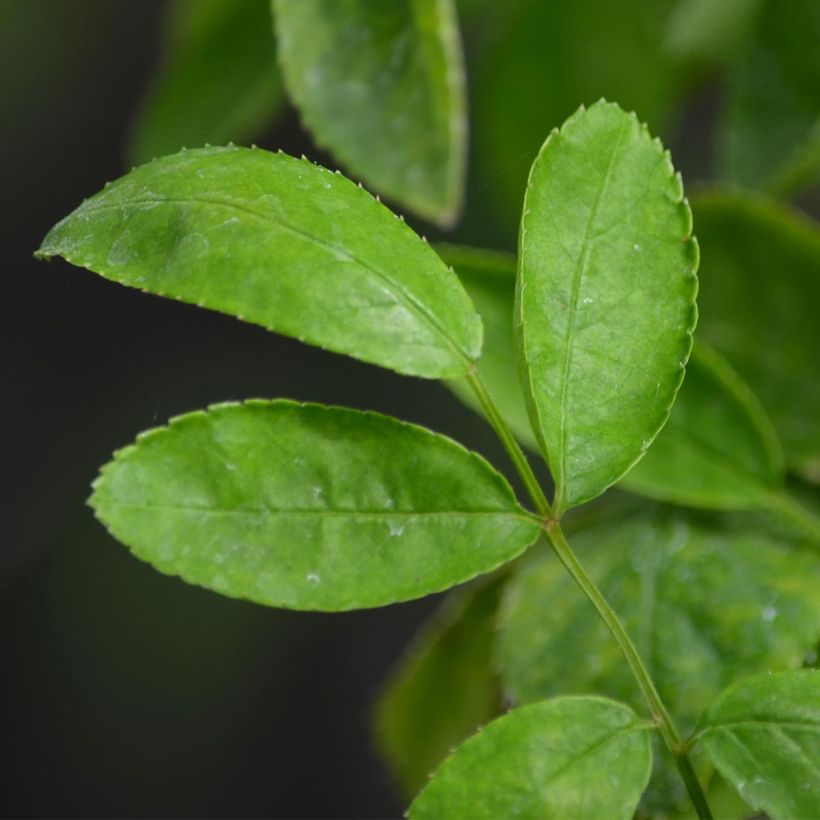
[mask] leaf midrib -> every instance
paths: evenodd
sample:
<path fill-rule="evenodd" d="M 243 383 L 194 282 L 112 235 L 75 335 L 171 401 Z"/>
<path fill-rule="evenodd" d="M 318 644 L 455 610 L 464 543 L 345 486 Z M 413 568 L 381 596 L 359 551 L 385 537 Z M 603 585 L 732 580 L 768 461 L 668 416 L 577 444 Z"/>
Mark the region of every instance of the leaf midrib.
<path fill-rule="evenodd" d="M 427 312 L 423 305 L 409 292 L 405 290 L 386 274 L 343 247 L 322 239 L 272 214 L 261 213 L 247 205 L 211 197 L 193 196 L 189 197 L 159 197 L 139 199 L 125 199 L 116 204 L 108 203 L 89 205 L 82 209 L 84 213 L 107 210 L 119 210 L 127 206 L 138 206 L 146 204 L 191 204 L 198 203 L 231 209 L 243 212 L 265 223 L 274 225 L 301 238 L 313 243 L 335 255 L 341 255 L 364 268 L 379 280 L 409 311 L 415 315 L 438 337 L 444 341 L 464 364 L 466 370 L 471 366 L 474 360 L 455 342 L 440 324 L 434 315 Z"/>
<path fill-rule="evenodd" d="M 559 436 L 560 440 L 559 459 L 556 481 L 558 488 L 556 502 L 556 509 L 562 509 L 566 499 L 566 472 L 567 438 L 566 411 L 568 388 L 568 374 L 572 365 L 573 349 L 572 340 L 574 336 L 581 282 L 587 272 L 590 254 L 590 236 L 593 226 L 597 219 L 600 206 L 610 182 L 613 166 L 627 129 L 621 124 L 616 142 L 613 147 L 604 178 L 596 196 L 585 228 L 581 254 L 574 268 L 568 319 L 564 339 L 564 354 L 560 374 L 561 381 L 559 400 Z"/>
<path fill-rule="evenodd" d="M 238 507 L 228 508 L 162 503 L 142 503 L 122 502 L 114 500 L 110 502 L 111 507 L 145 510 L 162 510 L 203 513 L 213 515 L 260 517 L 317 517 L 315 516 L 385 519 L 437 518 L 458 517 L 503 517 L 534 524 L 539 523 L 538 519 L 520 512 L 503 510 L 448 510 L 440 511 L 366 510 L 349 510 L 334 508 L 304 508 L 278 509 L 263 507 Z"/>

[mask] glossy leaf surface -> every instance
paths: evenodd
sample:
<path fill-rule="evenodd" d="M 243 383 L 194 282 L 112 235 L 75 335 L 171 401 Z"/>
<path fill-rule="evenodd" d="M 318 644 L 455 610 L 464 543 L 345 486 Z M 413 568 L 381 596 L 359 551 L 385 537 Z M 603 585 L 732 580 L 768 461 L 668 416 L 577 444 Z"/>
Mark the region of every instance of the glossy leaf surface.
<path fill-rule="evenodd" d="M 522 394 L 515 356 L 513 320 L 516 268 L 515 258 L 512 254 L 456 245 L 438 245 L 436 249 L 445 262 L 453 267 L 481 317 L 484 334 L 482 352 L 477 368 L 501 413 L 518 439 L 535 451 L 538 447 L 529 420 Z M 478 412 L 482 412 L 474 393 L 464 379 L 448 382 L 449 386 L 463 402 Z"/>
<path fill-rule="evenodd" d="M 777 192 L 788 192 L 820 178 L 820 107 L 817 102 L 820 85 L 820 60 L 817 56 L 817 45 L 820 40 L 820 6 L 813 0 L 762 0 L 755 21 L 753 35 L 739 64 L 730 73 L 728 79 L 729 91 L 721 143 L 724 171 L 731 180 L 749 187 L 765 188 Z"/>
<path fill-rule="evenodd" d="M 139 164 L 156 157 L 207 144 L 250 141 L 272 121 L 284 101 L 277 65 L 268 0 L 177 0 L 168 6 L 163 61 L 142 103 L 132 130 L 129 152 L 133 163 Z"/>
<path fill-rule="evenodd" d="M 390 677 L 376 710 L 376 734 L 379 746 L 405 794 L 413 796 L 427 783 L 428 777 L 459 743 L 498 714 L 501 708 L 500 687 L 494 668 L 494 646 L 497 610 L 504 578 L 492 578 L 475 586 L 453 592 L 433 618 L 426 623 Z"/>
<path fill-rule="evenodd" d="M 696 317 L 698 247 L 691 236 L 692 220 L 680 180 L 661 146 L 636 119 L 613 104 L 602 102 L 578 112 L 548 138 L 532 168 L 522 216 L 515 320 L 524 389 L 531 418 L 556 483 L 556 513 L 595 497 L 620 478 L 642 455 L 665 422 L 683 376 Z"/>
<path fill-rule="evenodd" d="M 440 435 L 376 414 L 282 401 L 255 401 L 244 404 L 227 404 L 176 418 L 169 426 L 144 433 L 135 444 L 118 452 L 96 482 L 91 504 L 113 535 L 158 569 L 230 596 L 279 607 L 334 611 L 378 606 L 439 591 L 491 570 L 518 555 L 536 539 L 539 529 L 520 509 L 507 482 L 482 459 Z"/>
<path fill-rule="evenodd" d="M 374 3 L 366 0 L 272 0 L 285 84 L 303 119 L 319 143 L 331 150 L 353 175 L 425 218 L 449 224 L 457 215 L 463 194 L 467 129 L 465 92 L 460 38 L 453 0 L 412 0 Z"/>
<path fill-rule="evenodd" d="M 809 479 L 820 480 L 820 370 L 817 353 L 820 348 L 820 231 L 816 223 L 789 208 L 762 197 L 714 190 L 701 192 L 692 200 L 705 262 L 701 275 L 700 310 L 700 333 L 729 360 L 759 398 L 780 436 L 788 465 Z"/>
<path fill-rule="evenodd" d="M 409 818 L 487 818 L 528 817 L 551 818 L 631 818 L 649 777 L 652 759 L 649 738 L 650 725 L 640 719 L 626 706 L 600 698 L 568 697 L 537 703 L 513 711 L 493 722 L 463 745 L 440 768 L 409 810 Z"/>
<path fill-rule="evenodd" d="M 721 356 L 701 343 L 696 344 L 687 368 L 686 379 L 680 390 L 668 422 L 644 457 L 620 483 L 628 489 L 656 499 L 698 507 L 721 509 L 752 509 L 765 503 L 766 496 L 782 484 L 783 476 L 782 454 L 776 434 L 755 396 Z"/>
<path fill-rule="evenodd" d="M 751 678 L 738 683 L 720 695 L 704 714 L 698 735 L 718 769 L 738 790 L 744 799 L 753 809 L 764 811 L 776 820 L 815 817 L 820 803 L 820 674 L 815 670 L 801 670 Z"/>
<path fill-rule="evenodd" d="M 650 507 L 646 511 L 600 523 L 573 536 L 572 543 L 589 572 L 624 623 L 646 663 L 664 701 L 685 731 L 692 728 L 699 714 L 723 688 L 744 675 L 799 666 L 820 635 L 820 567 L 814 555 L 781 547 L 756 525 L 745 532 L 701 514 Z M 646 708 L 629 669 L 600 619 L 553 555 L 544 555 L 520 572 L 507 588 L 498 647 L 507 694 L 522 703 L 560 694 L 594 692 L 621 699 L 641 710 Z"/>
<path fill-rule="evenodd" d="M 259 150 L 236 148 L 210 148 L 184 152 L 144 165 L 102 190 L 51 230 L 39 251 L 41 257 L 59 256 L 110 279 L 155 293 L 235 315 L 283 334 L 407 374 L 438 378 L 463 374 L 481 350 L 481 325 L 462 286 L 429 246 L 374 198 L 345 178 L 303 160 Z"/>

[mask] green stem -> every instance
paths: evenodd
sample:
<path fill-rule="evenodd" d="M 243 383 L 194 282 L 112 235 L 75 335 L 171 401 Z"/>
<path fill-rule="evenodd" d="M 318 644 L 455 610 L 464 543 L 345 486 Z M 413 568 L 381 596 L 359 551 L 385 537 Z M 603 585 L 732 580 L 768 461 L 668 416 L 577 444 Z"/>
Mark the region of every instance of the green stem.
<path fill-rule="evenodd" d="M 475 393 L 487 418 L 504 445 L 543 520 L 542 524 L 554 551 L 598 613 L 618 644 L 628 663 L 646 701 L 664 742 L 672 755 L 700 820 L 712 820 L 712 815 L 701 786 L 687 753 L 688 747 L 681 737 L 633 643 L 617 615 L 586 571 L 566 541 L 558 519 L 553 514 L 549 504 L 524 454 L 477 374 L 472 372 L 467 375 L 468 382 Z"/>
<path fill-rule="evenodd" d="M 546 523 L 545 529 L 555 553 L 597 611 L 622 651 L 648 705 L 662 737 L 674 759 L 700 820 L 711 820 L 712 816 L 703 791 L 687 753 L 687 746 L 680 736 L 672 718 L 665 706 L 636 648 L 619 618 L 581 564 L 564 537 L 560 524 L 557 520 L 551 520 Z"/>
<path fill-rule="evenodd" d="M 473 371 L 468 373 L 466 377 L 467 381 L 474 392 L 488 420 L 494 429 L 505 448 L 525 486 L 539 514 L 546 517 L 551 515 L 551 508 L 527 459 L 509 427 L 502 417 L 477 373 Z"/>
<path fill-rule="evenodd" d="M 804 507 L 784 491 L 779 490 L 765 494 L 764 501 L 767 507 L 786 521 L 795 526 L 810 538 L 815 545 L 820 546 L 820 519 Z"/>

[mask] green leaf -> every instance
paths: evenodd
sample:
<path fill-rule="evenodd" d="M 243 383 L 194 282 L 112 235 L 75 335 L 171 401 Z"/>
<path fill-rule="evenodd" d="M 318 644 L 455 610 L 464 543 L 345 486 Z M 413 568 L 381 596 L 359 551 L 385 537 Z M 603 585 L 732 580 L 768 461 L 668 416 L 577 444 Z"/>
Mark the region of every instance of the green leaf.
<path fill-rule="evenodd" d="M 697 194 L 693 201 L 704 262 L 699 299 L 701 314 L 700 333 L 730 360 L 761 401 L 781 438 L 788 466 L 810 479 L 820 480 L 820 380 L 818 376 L 817 352 L 820 348 L 820 231 L 816 223 L 794 210 L 760 196 L 715 190 Z"/>
<path fill-rule="evenodd" d="M 533 450 L 538 448 L 529 420 L 521 389 L 515 357 L 513 318 L 515 291 L 516 264 L 514 255 L 501 252 L 455 245 L 439 244 L 436 249 L 445 262 L 453 267 L 481 317 L 484 333 L 483 347 L 477 370 L 493 397 L 500 412 L 518 439 Z M 480 405 L 466 380 L 461 379 L 448 382 L 448 386 L 468 406 L 483 415 Z"/>
<path fill-rule="evenodd" d="M 631 818 L 649 778 L 652 760 L 649 738 L 650 724 L 640 721 L 628 707 L 597 697 L 565 697 L 517 709 L 491 723 L 463 745 L 438 770 L 429 784 L 408 811 L 409 818 L 490 818 L 515 817 L 564 818 Z"/>
<path fill-rule="evenodd" d="M 129 153 L 135 165 L 188 147 L 246 141 L 253 138 L 272 121 L 282 106 L 283 93 L 276 63 L 275 46 L 272 34 L 268 0 L 176 0 L 168 6 L 163 62 L 142 102 L 132 130 Z"/>
<path fill-rule="evenodd" d="M 648 505 L 641 512 L 586 528 L 573 538 L 573 545 L 591 575 L 631 633 L 667 706 L 685 728 L 691 729 L 702 710 L 727 685 L 747 674 L 798 666 L 820 636 L 820 566 L 813 555 L 785 548 L 759 527 L 735 528 L 714 517 Z M 646 708 L 629 669 L 600 619 L 554 557 L 546 553 L 526 565 L 506 587 L 498 646 L 506 693 L 518 703 L 568 693 L 600 693 Z"/>
<path fill-rule="evenodd" d="M 426 623 L 390 677 L 376 709 L 376 737 L 381 750 L 406 795 L 414 795 L 426 784 L 430 773 L 447 757 L 454 747 L 499 713 L 501 705 L 499 681 L 493 667 L 496 613 L 505 576 L 497 576 L 475 586 L 454 591 L 434 617 Z"/>
<path fill-rule="evenodd" d="M 463 196 L 467 134 L 465 85 L 458 25 L 453 0 L 414 0 L 374 3 L 367 0 L 272 0 L 285 86 L 317 141 L 331 150 L 353 174 L 423 217 L 448 225 L 457 217 Z"/>
<path fill-rule="evenodd" d="M 463 375 L 481 352 L 481 325 L 464 290 L 433 250 L 387 209 L 347 179 L 304 160 L 260 150 L 230 147 L 199 149 L 160 159 L 131 172 L 80 206 L 49 233 L 37 255 L 43 258 L 57 255 L 121 283 L 228 313 L 275 331 L 406 374 L 437 378 Z"/>
<path fill-rule="evenodd" d="M 656 499 L 698 507 L 720 509 L 752 509 L 767 504 L 772 492 L 781 487 L 783 482 L 782 454 L 776 434 L 754 394 L 720 355 L 701 342 L 696 344 L 687 368 L 687 375 L 666 425 L 644 457 L 621 482 L 625 488 Z"/>
<path fill-rule="evenodd" d="M 759 402 L 725 360 L 703 342 L 695 345 L 685 379 L 667 423 L 641 461 L 620 482 L 628 490 L 657 499 L 704 508 L 745 509 L 769 503 L 771 491 L 782 486 L 783 461 L 778 438 Z M 436 248 L 444 260 L 453 266 L 481 316 L 484 328 L 484 346 L 477 368 L 507 422 L 521 442 L 537 450 L 513 362 L 514 337 L 510 319 L 514 302 L 514 260 L 510 254 L 442 244 Z M 480 410 L 473 393 L 463 379 L 448 384 L 469 407 Z"/>
<path fill-rule="evenodd" d="M 547 139 L 531 171 L 522 217 L 515 321 L 524 390 L 533 424 L 556 483 L 555 512 L 559 514 L 601 493 L 638 461 L 665 422 L 683 376 L 696 317 L 698 247 L 691 235 L 691 214 L 668 154 L 638 121 L 613 104 L 602 102 L 576 113 Z"/>
<path fill-rule="evenodd" d="M 745 680 L 722 693 L 703 715 L 698 735 L 718 769 L 737 789 L 746 802 L 755 810 L 764 811 L 775 819 L 816 818 L 820 801 L 820 674 L 815 670 L 801 670 L 757 677 Z"/>
<path fill-rule="evenodd" d="M 227 404 L 176 418 L 168 426 L 144 433 L 103 469 L 90 503 L 113 535 L 161 571 L 228 595 L 274 606 L 332 611 L 371 607 L 411 599 L 451 587 L 513 559 L 537 538 L 539 525 L 519 507 L 508 484 L 484 460 L 441 435 L 376 414 L 282 401 L 254 401 L 243 404 Z"/>
<path fill-rule="evenodd" d="M 483 237 L 480 242 L 509 244 L 514 237 L 529 167 L 548 132 L 569 117 L 581 102 L 607 97 L 638 113 L 656 133 L 661 133 L 683 85 L 681 73 L 664 53 L 664 25 L 675 0 L 584 0 L 577 2 L 466 0 L 460 8 L 467 55 L 471 114 L 471 178 L 477 187 L 468 200 L 468 219 L 478 226 L 474 235 Z"/>
<path fill-rule="evenodd" d="M 820 40 L 820 7 L 815 0 L 764 0 L 756 17 L 754 34 L 739 65 L 730 72 L 728 101 L 720 146 L 724 173 L 734 182 L 782 193 L 788 193 L 808 183 L 820 180 L 820 114 L 818 110 L 818 89 L 820 85 L 820 61 L 817 57 L 817 44 Z"/>

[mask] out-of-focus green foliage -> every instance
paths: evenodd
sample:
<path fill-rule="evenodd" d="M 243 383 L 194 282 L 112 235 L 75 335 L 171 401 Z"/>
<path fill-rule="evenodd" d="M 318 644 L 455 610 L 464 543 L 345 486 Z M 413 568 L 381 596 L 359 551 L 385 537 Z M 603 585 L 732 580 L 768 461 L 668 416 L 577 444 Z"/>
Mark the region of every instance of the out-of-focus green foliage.
<path fill-rule="evenodd" d="M 465 178 L 467 126 L 463 61 L 454 0 L 402 0 L 398 2 L 363 0 L 272 0 L 285 84 L 302 117 L 319 144 L 325 146 L 367 184 L 428 220 L 451 224 L 461 210 Z"/>
<path fill-rule="evenodd" d="M 723 131 L 720 149 L 723 169 L 728 178 L 745 186 L 764 189 L 777 193 L 787 193 L 820 179 L 820 5 L 814 0 L 761 0 L 755 19 L 752 35 L 746 42 L 740 59 L 727 74 L 728 97 L 723 114 Z"/>
<path fill-rule="evenodd" d="M 282 105 L 283 99 L 267 0 L 172 0 L 167 9 L 162 62 L 142 102 L 132 129 L 128 153 L 133 163 L 140 163 L 187 148 L 250 141 L 274 120 Z"/>

